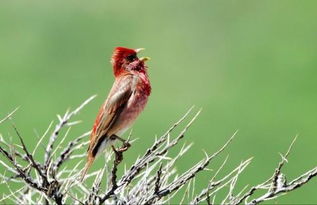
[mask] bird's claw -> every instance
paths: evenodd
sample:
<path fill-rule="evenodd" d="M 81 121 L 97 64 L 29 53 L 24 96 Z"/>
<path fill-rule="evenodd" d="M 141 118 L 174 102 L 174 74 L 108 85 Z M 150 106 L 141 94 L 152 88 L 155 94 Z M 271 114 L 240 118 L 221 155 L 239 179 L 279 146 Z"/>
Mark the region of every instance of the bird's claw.
<path fill-rule="evenodd" d="M 112 145 L 112 148 L 115 154 L 115 161 L 118 165 L 123 159 L 123 152 L 127 151 L 131 145 L 129 142 L 125 141 L 121 147 L 117 149 Z"/>
<path fill-rule="evenodd" d="M 125 141 L 122 146 L 122 147 L 118 149 L 123 152 L 127 150 L 131 147 L 131 144 L 127 141 Z"/>
<path fill-rule="evenodd" d="M 129 140 L 125 140 L 122 138 L 116 135 L 112 135 L 110 139 L 114 140 L 117 139 L 119 140 L 124 144 L 116 151 L 120 152 L 124 152 L 125 151 L 130 147 L 131 147 L 131 143 L 130 145 Z"/>

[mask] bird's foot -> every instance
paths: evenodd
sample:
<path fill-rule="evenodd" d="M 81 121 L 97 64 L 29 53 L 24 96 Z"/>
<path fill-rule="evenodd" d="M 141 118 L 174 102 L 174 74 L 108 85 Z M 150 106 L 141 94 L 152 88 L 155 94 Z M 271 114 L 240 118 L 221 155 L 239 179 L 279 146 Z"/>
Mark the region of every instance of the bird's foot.
<path fill-rule="evenodd" d="M 117 139 L 119 140 L 123 143 L 122 146 L 116 151 L 123 152 L 127 151 L 130 146 L 131 148 L 131 145 L 128 140 L 126 140 L 116 135 L 112 135 L 111 138 L 112 139 Z"/>
<path fill-rule="evenodd" d="M 120 148 L 116 149 L 112 144 L 112 148 L 115 154 L 115 163 L 117 164 L 121 163 L 121 162 L 123 159 L 123 152 L 127 151 L 131 145 L 129 142 L 125 141 Z"/>
<path fill-rule="evenodd" d="M 125 141 L 119 149 L 120 152 L 124 152 L 128 150 L 131 146 L 131 144 L 127 141 Z"/>

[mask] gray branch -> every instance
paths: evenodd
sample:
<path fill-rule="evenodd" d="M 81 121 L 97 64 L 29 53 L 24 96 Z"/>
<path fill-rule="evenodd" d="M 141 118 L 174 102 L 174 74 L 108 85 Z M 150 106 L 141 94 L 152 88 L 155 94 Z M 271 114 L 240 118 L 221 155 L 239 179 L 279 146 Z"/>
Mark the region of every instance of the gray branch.
<path fill-rule="evenodd" d="M 96 96 L 92 96 L 71 112 L 67 111 L 63 117 L 58 116 L 59 121 L 52 132 L 51 124 L 39 140 L 33 150 L 29 150 L 24 142 L 24 138 L 13 123 L 13 128 L 19 140 L 19 145 L 8 142 L 4 136 L 0 135 L 0 152 L 5 157 L 0 159 L 0 166 L 4 167 L 6 171 L 0 175 L 0 182 L 6 185 L 8 193 L 0 199 L 0 203 L 29 204 L 41 203 L 50 204 L 114 204 L 118 205 L 151 204 L 168 204 L 175 196 L 180 195 L 181 203 L 194 205 L 203 203 L 212 204 L 257 204 L 274 199 L 289 192 L 300 188 L 316 177 L 317 173 L 317 166 L 292 180 L 287 180 L 287 176 L 283 170 L 296 138 L 292 142 L 285 154 L 281 155 L 281 160 L 277 165 L 271 176 L 263 182 L 250 188 L 237 189 L 236 185 L 240 176 L 246 169 L 251 162 L 251 158 L 243 161 L 233 168 L 229 161 L 229 157 L 223 158 L 223 163 L 219 166 L 212 165 L 213 159 L 222 159 L 221 155 L 225 150 L 230 152 L 228 146 L 235 137 L 235 133 L 217 150 L 207 155 L 182 173 L 176 170 L 178 160 L 184 156 L 193 145 L 184 143 L 181 148 L 176 147 L 185 137 L 188 130 L 201 111 L 193 112 L 193 107 L 179 120 L 170 127 L 165 133 L 155 140 L 151 146 L 145 150 L 144 154 L 134 160 L 130 167 L 125 168 L 125 152 L 130 146 L 129 142 L 123 143 L 121 147 L 108 150 L 112 155 L 108 153 L 104 167 L 87 174 L 84 182 L 79 181 L 79 176 L 86 160 L 86 147 L 88 143 L 85 139 L 89 135 L 90 131 L 78 136 L 71 136 L 70 128 L 80 121 L 69 122 L 76 114 Z M 195 190 L 195 183 L 201 172 L 209 172 L 213 175 L 202 190 Z M 35 156 L 40 145 L 44 146 L 44 162 Z M 6 123 L 8 119 L 12 119 L 16 110 L 1 118 L 0 123 Z M 60 137 L 60 132 L 66 125 L 68 128 L 64 135 Z M 19 186 L 15 191 L 10 188 L 13 182 Z M 171 157 L 170 152 L 173 148 L 177 152 L 176 156 Z M 180 132 L 176 133 L 175 127 L 182 127 Z M 224 173 L 224 166 L 229 171 Z M 43 144 L 45 138 L 49 143 Z M 93 185 L 85 183 L 89 180 Z M 214 171 L 210 172 L 210 165 Z M 221 192 L 221 197 L 216 197 Z"/>

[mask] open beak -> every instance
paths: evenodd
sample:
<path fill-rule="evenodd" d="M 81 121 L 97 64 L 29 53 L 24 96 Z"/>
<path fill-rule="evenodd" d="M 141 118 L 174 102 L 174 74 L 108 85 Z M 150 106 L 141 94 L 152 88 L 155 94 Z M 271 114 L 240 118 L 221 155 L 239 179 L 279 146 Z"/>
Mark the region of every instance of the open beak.
<path fill-rule="evenodd" d="M 150 57 L 141 57 L 140 60 L 141 61 L 145 62 L 146 61 L 150 60 Z"/>
<path fill-rule="evenodd" d="M 138 48 L 134 50 L 136 51 L 134 52 L 139 53 L 141 51 L 145 50 L 145 48 Z"/>
<path fill-rule="evenodd" d="M 143 57 L 139 58 L 139 60 L 144 62 L 150 60 L 150 57 Z M 139 53 L 141 51 L 145 50 L 145 48 L 139 48 L 134 50 L 136 51 L 134 52 Z"/>

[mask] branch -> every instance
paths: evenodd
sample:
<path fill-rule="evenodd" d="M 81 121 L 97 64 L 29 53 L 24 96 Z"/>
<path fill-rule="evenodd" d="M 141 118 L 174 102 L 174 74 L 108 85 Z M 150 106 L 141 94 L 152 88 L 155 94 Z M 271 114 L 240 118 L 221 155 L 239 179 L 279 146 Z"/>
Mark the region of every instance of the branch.
<path fill-rule="evenodd" d="M 66 139 L 71 133 L 70 129 L 80 121 L 69 122 L 72 116 L 76 115 L 84 106 L 94 98 L 94 96 L 87 100 L 72 112 L 67 111 L 63 117 L 58 116 L 59 121 L 51 135 L 47 136 L 51 129 L 52 122 L 38 141 L 33 150 L 27 149 L 23 138 L 17 128 L 13 125 L 15 131 L 19 138 L 19 145 L 10 145 L 0 134 L 0 151 L 6 160 L 0 159 L 0 165 L 5 168 L 6 173 L 0 174 L 0 183 L 5 184 L 9 194 L 2 197 L 1 202 L 7 200 L 16 204 L 26 203 L 66 204 L 169 204 L 174 197 L 182 194 L 180 203 L 188 203 L 195 205 L 200 203 L 215 204 L 258 204 L 278 197 L 303 186 L 317 176 L 317 166 L 289 182 L 282 170 L 286 163 L 296 138 L 292 142 L 285 154 L 281 155 L 281 159 L 271 176 L 265 181 L 246 190 L 247 186 L 235 193 L 240 175 L 245 172 L 245 168 L 251 163 L 251 158 L 243 161 L 235 167 L 230 169 L 224 173 L 224 167 L 229 165 L 227 156 L 207 183 L 204 189 L 195 191 L 195 182 L 198 174 L 204 170 L 210 170 L 208 167 L 214 159 L 218 158 L 222 152 L 226 149 L 233 139 L 236 133 L 221 147 L 212 154 L 208 154 L 181 174 L 176 168 L 178 161 L 191 147 L 193 143 L 185 144 L 181 147 L 175 146 L 183 140 L 188 130 L 199 114 L 201 110 L 194 114 L 190 120 L 188 118 L 193 108 L 188 111 L 179 121 L 175 123 L 148 148 L 142 156 L 137 158 L 128 169 L 118 166 L 123 164 L 123 154 L 130 146 L 129 142 L 125 142 L 119 149 L 112 148 L 114 155 L 107 155 L 104 167 L 86 175 L 86 181 L 93 182 L 91 186 L 78 181 L 78 176 L 81 170 L 83 160 L 87 154 L 84 148 L 88 142 L 82 139 L 88 136 L 90 131 L 70 140 Z M 40 162 L 35 156 L 40 144 L 44 147 L 45 152 L 44 161 Z M 17 183 L 21 186 L 16 190 L 11 190 L 9 183 Z M 0 121 L 1 124 L 13 116 L 14 110 Z M 65 126 L 69 127 L 63 136 L 58 137 L 61 130 Z M 179 133 L 175 133 L 175 127 L 183 126 Z M 177 153 L 175 157 L 170 154 L 173 147 Z M 46 136 L 50 139 L 44 144 Z M 258 194 L 258 190 L 265 191 Z M 187 118 L 188 123 L 183 125 Z M 6 172 L 8 173 L 13 176 L 7 176 Z M 179 191 L 185 188 L 184 192 Z M 73 163 L 68 163 L 71 159 Z"/>
<path fill-rule="evenodd" d="M 67 124 L 71 117 L 75 115 L 86 105 L 97 96 L 95 95 L 93 96 L 92 96 L 85 101 L 77 108 L 73 111 L 69 113 L 69 111 L 66 111 L 66 112 L 63 117 L 64 118 L 59 117 L 59 122 L 56 126 L 51 136 L 50 137 L 49 142 L 46 148 L 45 157 L 45 159 L 44 159 L 46 167 L 49 165 L 51 156 L 51 153 L 53 149 L 53 146 L 61 129 Z"/>
<path fill-rule="evenodd" d="M 83 138 L 88 136 L 90 135 L 90 131 L 89 131 L 78 137 L 74 140 L 68 143 L 67 147 L 60 153 L 58 158 L 55 161 L 53 167 L 54 172 L 57 172 L 61 165 L 67 161 L 69 159 L 76 147 Z"/>
<path fill-rule="evenodd" d="M 179 140 L 183 138 L 184 134 L 191 125 L 195 119 L 196 119 L 200 112 L 200 111 L 196 113 L 196 114 L 183 130 L 181 133 L 172 143 L 168 143 L 162 150 L 159 150 L 161 144 L 162 145 L 166 141 L 170 133 L 186 118 L 192 109 L 191 107 L 188 112 L 177 122 L 163 135 L 159 139 L 155 141 L 151 148 L 147 150 L 145 154 L 139 159 L 135 162 L 122 178 L 119 180 L 118 187 L 120 187 L 128 185 L 135 177 L 138 174 L 144 169 L 146 165 L 152 162 L 160 156 L 166 153 L 168 149 L 172 147 L 179 142 Z"/>
<path fill-rule="evenodd" d="M 177 190 L 184 185 L 198 173 L 205 169 L 208 165 L 212 159 L 213 159 L 225 149 L 233 139 L 237 132 L 235 132 L 225 144 L 217 151 L 213 154 L 209 156 L 208 156 L 203 160 L 199 162 L 191 168 L 181 176 L 168 185 L 162 189 L 157 193 L 150 198 L 148 200 L 145 204 L 150 204 L 154 203 L 161 198 L 167 195 L 168 195 L 174 191 Z"/>
<path fill-rule="evenodd" d="M 232 202 L 232 204 L 239 204 L 245 201 L 245 203 L 251 205 L 260 203 L 269 200 L 273 199 L 283 194 L 294 190 L 309 182 L 311 179 L 317 175 L 317 167 L 310 170 L 296 179 L 289 183 L 287 183 L 286 176 L 282 173 L 282 169 L 286 162 L 292 148 L 297 138 L 297 135 L 293 140 L 288 149 L 285 155 L 281 155 L 281 160 L 278 165 L 273 174 L 269 179 L 262 183 L 252 187 L 250 190 L 240 197 L 236 197 Z M 261 189 L 268 190 L 264 194 L 249 201 L 247 201 L 250 197 L 254 195 L 256 191 Z"/>
<path fill-rule="evenodd" d="M 35 169 L 39 175 L 40 175 L 42 179 L 44 184 L 48 184 L 49 183 L 47 178 L 42 171 L 40 166 L 38 162 L 35 161 L 33 157 L 29 152 L 27 149 L 25 144 L 22 138 L 15 125 L 12 122 L 12 125 L 15 131 L 19 138 L 20 142 L 22 146 L 22 148 L 30 162 L 32 167 L 35 168 Z"/>

